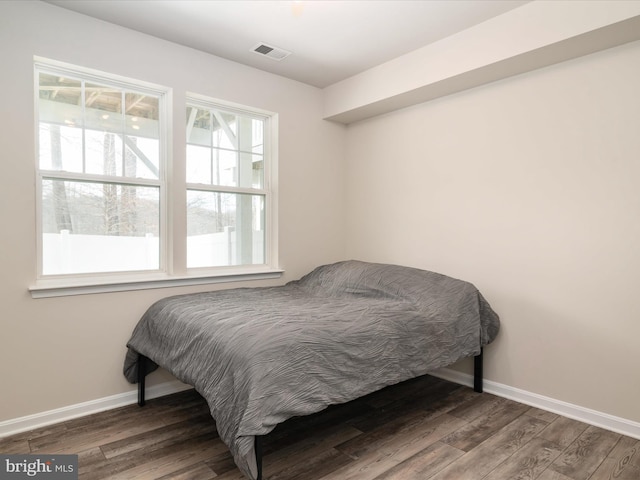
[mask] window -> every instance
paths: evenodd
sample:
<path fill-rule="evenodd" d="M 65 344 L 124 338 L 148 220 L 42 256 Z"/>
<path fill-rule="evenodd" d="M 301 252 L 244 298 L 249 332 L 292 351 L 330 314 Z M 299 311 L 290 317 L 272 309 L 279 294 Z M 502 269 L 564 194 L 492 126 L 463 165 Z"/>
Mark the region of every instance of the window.
<path fill-rule="evenodd" d="M 269 147 L 269 117 L 252 112 L 230 109 L 220 105 L 190 98 L 187 107 L 187 138 L 186 161 L 187 201 L 187 264 L 188 268 L 203 267 L 222 267 L 240 265 L 258 265 L 268 263 L 267 255 L 268 251 L 266 230 L 271 202 L 268 183 Z"/>
<path fill-rule="evenodd" d="M 35 65 L 36 87 L 37 153 L 38 282 L 31 290 L 34 297 L 179 285 L 257 278 L 276 278 L 281 272 L 277 267 L 274 176 L 275 156 L 275 114 L 252 110 L 193 95 L 177 109 L 186 113 L 186 144 L 181 147 L 187 155 L 172 159 L 167 148 L 172 128 L 185 128 L 185 124 L 172 125 L 169 115 L 170 89 L 39 59 Z M 187 175 L 167 176 L 181 170 Z"/>
<path fill-rule="evenodd" d="M 38 87 L 37 105 L 38 115 L 38 163 L 40 202 L 40 244 L 39 267 L 41 276 L 142 271 L 158 271 L 163 268 L 160 244 L 164 188 L 164 141 L 162 137 L 164 117 L 164 92 L 118 81 L 42 65 L 36 67 Z"/>

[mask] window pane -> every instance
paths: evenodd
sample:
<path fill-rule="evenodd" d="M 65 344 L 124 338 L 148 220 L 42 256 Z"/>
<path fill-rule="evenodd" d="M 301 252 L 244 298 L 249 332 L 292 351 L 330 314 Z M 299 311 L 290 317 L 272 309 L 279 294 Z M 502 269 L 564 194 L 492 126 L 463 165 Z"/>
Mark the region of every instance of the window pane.
<path fill-rule="evenodd" d="M 143 93 L 133 92 L 127 91 L 125 94 L 125 111 L 127 116 L 130 116 L 132 121 L 135 122 L 134 118 L 152 120 L 159 120 L 159 97 Z"/>
<path fill-rule="evenodd" d="M 44 179 L 42 187 L 43 275 L 58 274 L 150 270 L 159 270 L 159 187 L 142 187 Z"/>
<path fill-rule="evenodd" d="M 215 110 L 211 111 L 213 117 L 212 122 L 212 135 L 213 146 L 215 147 L 232 150 L 238 150 L 237 129 L 237 116 L 232 114 L 222 112 Z"/>
<path fill-rule="evenodd" d="M 252 147 L 251 152 L 258 154 L 264 154 L 264 120 L 252 119 L 252 127 L 251 131 L 252 139 L 251 143 Z"/>
<path fill-rule="evenodd" d="M 160 178 L 159 172 L 160 156 L 160 143 L 157 138 L 139 137 L 127 135 L 123 138 L 125 138 L 124 164 L 123 168 L 125 177 L 156 179 Z"/>
<path fill-rule="evenodd" d="M 86 164 L 85 169 L 87 173 L 116 176 L 122 176 L 123 172 L 123 166 L 122 155 L 123 151 L 122 144 L 122 138 L 120 135 L 103 131 L 89 130 L 85 130 L 85 137 L 86 153 L 85 160 Z"/>
<path fill-rule="evenodd" d="M 212 181 L 212 174 L 211 149 L 194 145 L 187 145 L 187 170 L 186 181 L 189 183 L 198 183 L 211 185 Z"/>
<path fill-rule="evenodd" d="M 144 94 L 131 92 L 126 92 L 125 97 L 125 119 L 126 133 L 131 136 L 157 139 L 159 136 L 159 126 L 158 122 L 159 116 L 159 98 L 157 97 Z"/>
<path fill-rule="evenodd" d="M 63 76 L 45 73 L 39 73 L 39 97 L 41 101 L 44 100 L 58 104 L 64 104 L 74 106 L 82 105 L 81 96 L 81 81 L 76 79 L 70 78 Z"/>
<path fill-rule="evenodd" d="M 85 83 L 85 119 L 84 124 L 86 128 L 118 133 L 122 132 L 122 90 L 117 88 L 91 83 Z"/>
<path fill-rule="evenodd" d="M 39 164 L 41 169 L 55 170 L 71 172 L 83 172 L 82 137 L 82 129 L 56 124 L 52 124 L 41 122 L 39 126 Z"/>
<path fill-rule="evenodd" d="M 240 185 L 242 187 L 257 188 L 263 188 L 264 168 L 264 160 L 262 155 L 255 155 L 244 153 L 240 154 L 241 159 L 240 164 L 242 168 L 239 173 Z"/>
<path fill-rule="evenodd" d="M 188 183 L 212 184 L 212 166 L 211 155 L 212 157 L 211 144 L 212 140 L 211 133 L 211 112 L 207 109 L 203 109 L 193 106 L 187 106 L 186 112 L 187 116 L 186 179 Z"/>
<path fill-rule="evenodd" d="M 212 154 L 213 176 L 212 185 L 231 186 L 237 186 L 238 162 L 238 153 L 234 151 L 222 150 L 214 148 Z"/>
<path fill-rule="evenodd" d="M 82 82 L 79 80 L 71 79 L 56 75 L 40 73 L 39 78 L 39 99 L 38 106 L 40 123 L 63 126 L 79 127 L 83 127 L 83 119 Z"/>
<path fill-rule="evenodd" d="M 236 194 L 217 192 L 187 191 L 187 268 L 261 264 L 265 264 L 264 197 L 260 195 Z"/>
<path fill-rule="evenodd" d="M 207 147 L 211 147 L 212 143 L 211 130 L 211 115 L 208 109 L 203 109 L 192 106 L 187 106 L 187 143 L 190 145 L 197 145 Z"/>
<path fill-rule="evenodd" d="M 244 188 L 264 188 L 264 120 L 244 115 L 193 106 L 187 106 L 187 182 L 192 183 Z"/>

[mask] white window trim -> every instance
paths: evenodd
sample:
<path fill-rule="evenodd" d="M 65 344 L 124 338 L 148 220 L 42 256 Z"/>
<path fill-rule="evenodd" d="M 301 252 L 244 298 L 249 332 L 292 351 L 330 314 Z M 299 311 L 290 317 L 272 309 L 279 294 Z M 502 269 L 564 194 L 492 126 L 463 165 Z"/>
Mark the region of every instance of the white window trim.
<path fill-rule="evenodd" d="M 258 271 L 266 268 L 269 272 L 283 272 L 277 267 L 279 263 L 278 254 L 277 217 L 278 207 L 277 196 L 278 134 L 278 114 L 270 111 L 254 108 L 223 100 L 217 99 L 191 92 L 187 92 L 186 97 L 185 107 L 190 104 L 204 108 L 219 109 L 255 117 L 262 117 L 265 121 L 265 155 L 269 160 L 265 162 L 264 181 L 263 188 L 258 190 L 238 187 L 230 188 L 219 186 L 212 188 L 198 184 L 186 183 L 185 190 L 189 189 L 206 191 L 210 190 L 252 194 L 259 193 L 265 194 L 265 224 L 266 228 L 265 243 L 265 263 L 261 265 L 248 265 L 236 267 L 246 269 L 250 271 Z M 232 267 L 202 267 L 198 268 L 187 268 L 187 273 L 193 275 L 199 275 Z"/>
<path fill-rule="evenodd" d="M 172 276 L 164 274 L 159 274 L 155 276 L 147 275 L 137 277 L 129 276 L 125 277 L 121 275 L 110 277 L 99 277 L 87 278 L 83 281 L 79 279 L 49 279 L 41 281 L 29 288 L 32 298 L 42 298 L 128 291 L 201 285 L 256 280 L 262 280 L 280 278 L 285 270 L 265 268 L 260 271 L 256 269 L 249 271 L 236 270 L 207 275 Z"/>
<path fill-rule="evenodd" d="M 189 184 L 175 185 L 175 177 L 170 174 L 175 167 L 172 163 L 173 129 L 178 128 L 173 122 L 173 93 L 170 88 L 136 80 L 134 85 L 156 92 L 161 92 L 164 97 L 163 114 L 169 120 L 160 124 L 161 136 L 164 140 L 164 157 L 161 162 L 163 170 L 160 204 L 160 230 L 161 246 L 159 270 L 150 272 L 123 272 L 67 275 L 42 275 L 42 204 L 41 179 L 47 172 L 39 168 L 37 154 L 35 159 L 37 176 L 36 189 L 36 229 L 37 267 L 35 283 L 29 287 L 32 298 L 42 298 L 163 288 L 280 278 L 284 271 L 278 267 L 277 202 L 278 117 L 276 113 L 187 92 L 186 101 L 214 107 L 235 110 L 241 113 L 264 116 L 267 120 L 270 155 L 269 161 L 265 163 L 265 188 L 270 194 L 265 196 L 266 208 L 265 264 L 236 266 L 186 269 L 186 265 L 174 265 L 174 247 L 175 241 L 170 196 L 186 192 Z M 130 88 L 133 83 L 128 78 L 34 56 L 35 86 L 34 99 L 38 98 L 38 74 L 39 70 L 67 72 L 73 72 L 91 77 L 97 81 L 122 82 L 124 86 Z M 38 153 L 38 121 L 34 125 L 35 152 Z M 34 118 L 38 119 L 38 104 L 34 102 Z M 127 183 L 126 179 L 118 177 L 118 183 Z M 186 251 L 177 256 L 186 259 Z M 55 172 L 57 178 L 65 173 Z M 174 274 L 180 270 L 185 274 Z M 182 128 L 187 128 L 183 121 Z"/>

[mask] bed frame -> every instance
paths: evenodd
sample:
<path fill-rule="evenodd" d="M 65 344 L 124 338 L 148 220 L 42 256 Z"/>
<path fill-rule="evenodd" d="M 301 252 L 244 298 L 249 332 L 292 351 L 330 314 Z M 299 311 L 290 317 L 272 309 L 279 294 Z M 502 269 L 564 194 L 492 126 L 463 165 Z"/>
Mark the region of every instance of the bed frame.
<path fill-rule="evenodd" d="M 137 364 L 138 401 L 138 406 L 143 407 L 145 404 L 145 392 L 146 364 L 148 360 L 144 355 L 138 353 Z M 474 371 L 473 388 L 475 392 L 483 393 L 483 349 L 481 348 L 480 353 L 474 357 Z M 256 462 L 258 473 L 257 480 L 262 480 L 262 436 L 255 436 L 255 442 L 254 447 L 256 455 Z"/>

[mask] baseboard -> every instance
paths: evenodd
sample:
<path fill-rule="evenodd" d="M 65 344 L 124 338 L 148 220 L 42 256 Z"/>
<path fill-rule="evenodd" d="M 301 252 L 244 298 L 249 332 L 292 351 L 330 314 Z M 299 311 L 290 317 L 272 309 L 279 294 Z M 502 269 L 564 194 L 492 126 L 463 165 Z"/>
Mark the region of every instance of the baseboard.
<path fill-rule="evenodd" d="M 592 410 L 488 380 L 484 380 L 484 391 L 505 398 L 548 411 L 640 440 L 640 423 Z M 137 390 L 136 390 L 62 408 L 5 421 L 0 423 L 0 438 L 111 409 L 137 403 Z M 176 380 L 153 386 L 147 387 L 145 396 L 148 400 L 193 388 Z M 473 376 L 446 368 L 435 371 L 429 373 L 433 376 L 469 387 L 473 387 Z"/>
<path fill-rule="evenodd" d="M 27 416 L 0 422 L 0 438 L 31 430 L 53 424 L 96 413 L 137 403 L 137 390 L 95 400 Z M 145 398 L 150 399 L 160 397 L 192 388 L 192 387 L 176 380 L 146 387 Z"/>
<path fill-rule="evenodd" d="M 505 385 L 488 380 L 483 380 L 483 388 L 485 392 L 554 413 L 640 440 L 640 423 L 593 410 Z M 443 368 L 429 373 L 433 376 L 456 383 L 473 387 L 473 376 L 447 368 Z"/>

